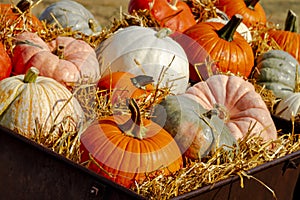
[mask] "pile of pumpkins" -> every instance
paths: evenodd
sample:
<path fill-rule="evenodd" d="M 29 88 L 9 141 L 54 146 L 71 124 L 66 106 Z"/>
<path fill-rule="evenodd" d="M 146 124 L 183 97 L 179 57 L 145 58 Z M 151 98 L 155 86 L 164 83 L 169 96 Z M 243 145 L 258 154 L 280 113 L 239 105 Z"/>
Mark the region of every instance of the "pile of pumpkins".
<path fill-rule="evenodd" d="M 157 170 L 165 174 L 173 173 L 184 166 L 184 158 L 198 160 L 212 152 L 218 147 L 235 145 L 249 133 L 261 136 L 264 142 L 277 139 L 277 131 L 270 112 L 262 98 L 248 79 L 255 79 L 257 83 L 272 91 L 280 102 L 273 114 L 288 120 L 298 114 L 300 96 L 297 77 L 300 56 L 297 45 L 300 37 L 296 29 L 296 15 L 290 10 L 285 30 L 272 29 L 265 33 L 279 44 L 280 50 L 271 50 L 256 57 L 252 45 L 251 26 L 265 26 L 267 22 L 264 10 L 257 0 L 222 0 L 214 1 L 218 17 L 200 21 L 195 17 L 190 6 L 191 1 L 171 0 L 130 0 L 128 7 L 129 14 L 135 15 L 137 10 L 147 10 L 160 27 L 128 26 L 117 30 L 94 48 L 79 37 L 59 36 L 46 42 L 39 36 L 45 28 L 45 24 L 50 24 L 56 27 L 71 27 L 73 30 L 92 37 L 100 37 L 102 28 L 90 12 L 74 1 L 65 0 L 52 4 L 37 19 L 30 11 L 31 1 L 21 0 L 18 5 L 1 4 L 0 20 L 5 19 L 7 27 L 15 28 L 13 34 L 14 44 L 11 52 L 4 46 L 6 38 L 2 38 L 0 45 L 0 94 L 0 125 L 22 132 L 24 136 L 31 138 L 35 133 L 36 119 L 41 123 L 45 133 L 67 116 L 72 117 L 77 127 L 82 126 L 80 137 L 82 154 L 81 161 L 94 160 L 88 167 L 92 170 L 128 188 L 146 177 L 147 173 Z M 87 83 L 96 85 L 101 90 L 105 89 L 113 91 L 110 95 L 113 108 L 124 102 L 130 114 L 117 114 L 96 119 L 92 122 L 87 122 L 84 112 L 74 94 L 74 86 Z M 168 88 L 171 93 L 147 109 L 151 112 L 151 117 L 145 117 L 139 105 L 139 98 L 153 97 L 157 91 Z"/>

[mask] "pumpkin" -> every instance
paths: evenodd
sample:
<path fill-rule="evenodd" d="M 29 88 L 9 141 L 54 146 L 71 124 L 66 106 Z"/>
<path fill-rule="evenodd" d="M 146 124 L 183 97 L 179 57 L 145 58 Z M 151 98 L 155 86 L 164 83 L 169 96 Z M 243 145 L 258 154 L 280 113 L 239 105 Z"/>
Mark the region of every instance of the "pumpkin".
<path fill-rule="evenodd" d="M 159 23 L 161 27 L 167 27 L 174 31 L 184 32 L 187 29 L 192 26 L 196 24 L 196 21 L 193 14 L 192 13 L 190 8 L 185 2 L 176 0 L 170 0 L 172 1 L 164 0 L 153 0 L 153 1 L 149 3 L 149 9 L 152 17 Z"/>
<path fill-rule="evenodd" d="M 158 104 L 154 106 L 154 110 L 152 116 L 152 120 L 161 126 L 172 135 L 180 148 L 181 152 L 187 157 L 193 159 L 200 159 L 216 149 L 214 148 L 224 145 L 231 146 L 236 142 L 226 126 L 215 118 L 216 116 L 207 117 L 209 111 L 203 108 L 199 103 L 184 95 L 172 95 L 167 97 Z"/>
<path fill-rule="evenodd" d="M 10 75 L 12 68 L 11 60 L 4 47 L 2 43 L 0 41 L 0 80 L 1 80 L 10 76 Z"/>
<path fill-rule="evenodd" d="M 130 0 L 128 4 L 128 10 L 129 14 L 131 14 L 135 11 L 141 10 L 145 10 L 145 9 L 149 10 L 149 3 L 153 1 L 151 0 Z"/>
<path fill-rule="evenodd" d="M 249 128 L 253 128 L 250 133 L 251 135 L 256 134 L 261 136 L 266 141 L 276 139 L 277 135 L 276 127 L 275 126 L 270 113 L 265 103 L 260 95 L 255 90 L 254 85 L 238 76 L 217 75 L 213 75 L 205 81 L 197 83 L 186 91 L 186 95 L 199 103 L 205 108 L 210 110 L 214 108 L 219 111 L 219 117 L 224 120 L 225 123 L 230 130 L 236 140 L 244 138 L 248 132 Z"/>
<path fill-rule="evenodd" d="M 298 116 L 300 112 L 300 93 L 298 92 L 294 92 L 296 93 L 291 93 L 281 99 L 276 107 L 274 115 L 286 120 L 291 121 L 292 121 L 292 118 Z"/>
<path fill-rule="evenodd" d="M 188 87 L 189 73 L 189 65 L 187 57 L 182 47 L 178 43 L 168 36 L 169 29 L 163 29 L 158 32 L 148 27 L 131 26 L 123 29 L 120 29 L 111 36 L 105 40 L 95 49 L 100 65 L 100 72 L 102 76 L 118 71 L 129 72 L 135 75 L 145 75 L 153 77 L 154 84 L 160 88 L 165 87 L 169 87 L 172 93 L 176 94 L 185 92 L 186 88 Z"/>
<path fill-rule="evenodd" d="M 65 28 L 70 27 L 74 31 L 79 31 L 87 35 L 97 35 L 101 33 L 102 28 L 91 12 L 78 2 L 69 0 L 63 0 L 51 4 L 47 7 L 42 12 L 39 17 L 39 20 L 44 21 L 48 24 L 51 24 L 55 26 Z"/>
<path fill-rule="evenodd" d="M 243 16 L 243 23 L 248 27 L 250 27 L 259 24 L 266 24 L 267 19 L 266 18 L 266 14 L 263 7 L 261 5 L 258 0 L 217 0 L 215 4 L 217 8 L 225 12 L 229 17 L 230 18 L 235 15 L 239 14 Z"/>
<path fill-rule="evenodd" d="M 30 31 L 34 32 L 39 30 L 43 28 L 43 26 L 40 20 L 34 15 L 31 12 L 32 1 L 28 0 L 21 0 L 17 5 L 9 4 L 0 4 L 0 13 L 1 17 L 0 19 L 0 23 L 7 25 L 4 27 L 9 27 L 13 29 L 14 30 L 14 34 L 16 34 L 25 30 L 26 31 Z M 7 30 L 2 30 L 5 31 Z"/>
<path fill-rule="evenodd" d="M 297 71 L 296 68 L 299 64 L 297 60 L 291 55 L 287 52 L 282 50 L 269 50 L 258 57 L 256 61 L 256 65 L 253 71 L 252 77 L 256 80 L 258 84 L 263 86 L 270 90 L 272 90 L 276 97 L 281 98 L 293 92 L 295 88 L 295 79 Z"/>
<path fill-rule="evenodd" d="M 0 81 L 0 125 L 17 132 L 29 138 L 35 138 L 36 130 L 37 125 L 41 125 L 41 133 L 49 133 L 55 125 L 61 123 L 65 117 L 69 117 L 73 119 L 75 126 L 77 126 L 84 122 L 84 114 L 78 102 L 64 86 L 53 79 L 48 77 L 38 76 L 39 71 L 36 68 L 32 67 L 28 69 L 25 75 L 20 75 L 9 77 Z"/>
<path fill-rule="evenodd" d="M 112 73 L 107 75 L 101 78 L 98 83 L 98 88 L 101 90 L 105 90 L 112 94 L 111 100 L 113 104 L 118 103 L 123 100 L 123 101 L 129 98 L 133 98 L 137 99 L 139 98 L 146 97 L 151 94 L 154 90 L 154 88 L 152 84 L 153 80 L 153 78 L 148 76 L 143 75 L 137 76 L 128 72 L 114 72 Z"/>
<path fill-rule="evenodd" d="M 83 82 L 95 83 L 100 79 L 99 64 L 94 49 L 85 42 L 81 40 L 77 40 L 72 37 L 66 37 L 60 36 L 48 43 L 45 43 L 36 33 L 25 32 L 16 36 L 16 46 L 14 47 L 12 60 L 13 70 L 13 74 L 24 74 L 30 66 L 34 66 L 40 70 L 40 75 L 50 77 L 67 86 L 71 86 L 76 83 Z"/>
<path fill-rule="evenodd" d="M 177 171 L 182 167 L 183 163 L 179 148 L 170 134 L 155 123 L 141 116 L 140 110 L 135 100 L 130 99 L 129 104 L 129 108 L 131 112 L 131 116 L 121 115 L 110 116 L 97 120 L 83 132 L 80 138 L 82 152 L 81 161 L 84 162 L 90 160 L 90 154 L 95 162 L 91 162 L 88 166 L 89 169 L 128 188 L 137 181 L 138 182 L 144 179 L 148 173 L 161 169 L 163 174 L 168 174 Z"/>
<path fill-rule="evenodd" d="M 183 33 L 195 41 L 203 48 L 198 50 L 197 54 L 201 54 L 205 55 L 209 54 L 211 59 L 216 62 L 216 66 L 220 72 L 224 72 L 225 73 L 229 71 L 232 73 L 241 75 L 247 77 L 249 76 L 251 72 L 254 65 L 254 55 L 251 47 L 244 38 L 240 34 L 236 32 L 236 29 L 239 25 L 242 19 L 242 15 L 236 15 L 231 18 L 226 25 L 218 22 L 202 22 L 195 25 L 190 28 Z M 192 78 L 192 74 L 198 74 L 194 68 L 190 68 L 190 75 Z M 197 82 L 201 80 L 199 76 L 198 77 L 194 75 L 193 77 L 195 82 Z"/>
<path fill-rule="evenodd" d="M 298 34 L 298 22 L 296 14 L 291 10 L 289 10 L 289 11 L 286 18 L 284 30 L 282 30 L 272 29 L 267 32 L 269 35 L 270 39 L 274 40 L 278 45 L 281 49 L 289 53 L 293 56 L 299 61 L 300 61 L 300 53 L 299 48 L 300 38 L 300 34 Z"/>

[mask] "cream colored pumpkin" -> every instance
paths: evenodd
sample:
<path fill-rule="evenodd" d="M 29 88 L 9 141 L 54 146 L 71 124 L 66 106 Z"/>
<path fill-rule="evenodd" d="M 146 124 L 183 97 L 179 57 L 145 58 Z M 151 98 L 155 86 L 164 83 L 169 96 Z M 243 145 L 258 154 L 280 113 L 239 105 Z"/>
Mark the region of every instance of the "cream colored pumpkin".
<path fill-rule="evenodd" d="M 83 122 L 84 118 L 84 113 L 80 105 L 76 99 L 72 97 L 71 92 L 63 85 L 51 78 L 40 76 L 37 77 L 38 70 L 35 68 L 29 68 L 28 72 L 24 75 L 20 75 L 14 76 L 4 79 L 0 82 L 0 125 L 1 125 L 17 132 L 29 138 L 34 137 L 36 125 L 42 125 L 42 133 L 48 133 L 52 126 L 61 122 L 66 117 L 71 117 L 74 122 L 73 128 Z"/>
<path fill-rule="evenodd" d="M 129 72 L 136 75 L 147 75 L 153 77 L 154 84 L 159 84 L 160 87 L 169 87 L 174 94 L 184 93 L 188 86 L 189 74 L 189 62 L 183 48 L 178 43 L 168 36 L 170 30 L 164 29 L 158 32 L 148 27 L 131 26 L 123 29 L 120 29 L 102 43 L 96 48 L 96 52 L 100 66 L 101 77 L 113 72 L 121 71 L 125 72 Z"/>
<path fill-rule="evenodd" d="M 291 120 L 293 116 L 294 117 L 300 114 L 300 93 L 298 92 L 295 93 L 291 93 L 280 100 L 279 104 L 277 106 L 275 111 L 275 115 L 286 120 Z"/>

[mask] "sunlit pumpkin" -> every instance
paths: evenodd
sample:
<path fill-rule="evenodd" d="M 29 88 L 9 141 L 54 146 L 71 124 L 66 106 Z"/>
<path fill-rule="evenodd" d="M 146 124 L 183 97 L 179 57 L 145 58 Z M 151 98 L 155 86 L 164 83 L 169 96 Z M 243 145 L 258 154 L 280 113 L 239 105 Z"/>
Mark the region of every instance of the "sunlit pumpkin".
<path fill-rule="evenodd" d="M 13 51 L 12 63 L 13 65 L 13 74 L 24 74 L 32 65 L 39 69 L 40 75 L 50 77 L 67 86 L 71 86 L 79 82 L 85 83 L 83 82 L 95 83 L 100 79 L 99 64 L 94 49 L 85 42 L 81 40 L 78 40 L 72 37 L 66 37 L 60 36 L 48 43 L 44 42 L 36 33 L 26 32 L 18 35 L 15 37 L 16 45 Z"/>
<path fill-rule="evenodd" d="M 200 82 L 189 88 L 185 94 L 199 103 L 206 109 L 211 109 L 215 108 L 218 112 L 221 119 L 223 119 L 226 125 L 237 140 L 243 138 L 248 134 L 250 129 L 252 129 L 251 134 L 260 135 L 265 141 L 272 140 L 277 138 L 277 131 L 268 108 L 260 95 L 255 90 L 254 85 L 238 76 L 214 75 L 205 81 Z"/>
<path fill-rule="evenodd" d="M 244 38 L 243 36 L 236 32 L 236 28 L 238 27 L 242 20 L 242 15 L 236 15 L 231 18 L 226 25 L 218 22 L 202 22 L 195 25 L 190 28 L 184 32 L 185 35 L 193 39 L 199 44 L 201 48 L 199 48 L 197 54 L 204 55 L 209 54 L 212 61 L 214 61 L 217 67 L 220 72 L 229 72 L 247 77 L 249 76 L 251 72 L 254 65 L 254 56 L 252 48 Z M 198 74 L 193 66 L 190 70 L 190 75 L 192 79 L 193 76 L 195 82 L 200 81 L 200 77 L 195 76 Z M 189 49 L 188 47 L 183 49 Z"/>
<path fill-rule="evenodd" d="M 92 170 L 113 181 L 126 187 L 130 187 L 135 181 L 139 182 L 145 178 L 146 174 L 158 170 L 162 170 L 161 173 L 166 174 L 179 170 L 183 166 L 181 154 L 178 146 L 175 141 L 169 133 L 163 129 L 157 124 L 141 116 L 139 108 L 135 101 L 132 98 L 129 102 L 129 108 L 131 112 L 131 117 L 127 115 L 111 116 L 97 120 L 83 132 L 80 139 L 82 152 L 81 161 L 84 162 L 94 159 L 87 167 Z"/>
<path fill-rule="evenodd" d="M 226 13 L 229 17 L 230 18 L 236 14 L 239 14 L 243 16 L 243 22 L 246 26 L 250 27 L 255 25 L 258 24 L 265 24 L 267 20 L 266 15 L 264 9 L 259 2 L 259 0 L 217 0 L 215 4 L 217 8 L 218 8 Z"/>
<path fill-rule="evenodd" d="M 78 101 L 73 97 L 71 92 L 65 87 L 54 79 L 42 76 L 38 76 L 39 72 L 35 67 L 30 67 L 25 75 L 12 76 L 0 81 L 0 125 L 1 125 L 19 133 L 29 138 L 35 138 L 38 131 L 45 134 L 49 134 L 51 129 L 53 134 L 58 134 L 58 130 L 54 128 L 57 124 L 61 123 L 66 116 L 70 118 L 74 121 L 74 126 L 70 125 L 74 128 L 70 129 L 66 126 L 66 130 L 72 130 L 79 125 L 84 122 L 84 113 Z M 40 130 L 36 129 L 40 126 Z"/>

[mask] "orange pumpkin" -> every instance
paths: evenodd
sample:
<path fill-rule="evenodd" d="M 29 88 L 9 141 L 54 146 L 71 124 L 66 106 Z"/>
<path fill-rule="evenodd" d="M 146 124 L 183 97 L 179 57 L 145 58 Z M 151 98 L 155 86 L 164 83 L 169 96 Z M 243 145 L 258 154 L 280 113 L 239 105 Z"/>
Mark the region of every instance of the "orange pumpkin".
<path fill-rule="evenodd" d="M 200 82 L 191 87 L 186 91 L 186 95 L 199 103 L 205 108 L 209 110 L 213 109 L 213 108 L 218 110 L 219 117 L 223 119 L 225 123 L 232 133 L 236 140 L 244 138 L 250 127 L 253 127 L 251 134 L 259 135 L 266 141 L 278 138 L 277 137 L 277 131 L 269 111 L 265 103 L 259 94 L 255 91 L 254 87 L 250 82 L 246 81 L 240 77 L 235 76 L 217 75 L 213 75 L 205 81 Z"/>
<path fill-rule="evenodd" d="M 295 58 L 299 61 L 300 61 L 300 45 L 299 47 L 300 41 L 300 35 L 298 32 L 297 27 L 297 23 L 298 23 L 296 14 L 293 11 L 289 10 L 286 18 L 284 30 L 280 30 L 274 29 L 268 31 L 268 33 L 271 39 L 275 40 L 275 41 L 279 46 L 283 50 L 289 53 Z"/>
<path fill-rule="evenodd" d="M 236 30 L 242 20 L 242 15 L 236 15 L 231 18 L 231 20 L 225 25 L 219 22 L 202 22 L 195 25 L 190 28 L 184 32 L 184 34 L 195 40 L 202 48 L 198 50 L 197 54 L 201 55 L 205 55 L 209 54 L 212 60 L 216 62 L 216 66 L 218 70 L 225 73 L 229 71 L 232 73 L 237 74 L 248 77 L 250 74 L 254 65 L 254 56 L 253 51 L 251 47 L 244 38 Z M 190 77 L 196 78 L 194 74 L 196 74 L 195 69 L 190 67 Z M 199 81 L 200 79 L 198 76 L 197 79 L 192 81 Z"/>
<path fill-rule="evenodd" d="M 88 168 L 95 172 L 128 188 L 136 181 L 142 181 L 146 176 L 146 174 L 157 170 L 161 170 L 165 174 L 179 170 L 183 164 L 181 153 L 177 144 L 170 134 L 155 123 L 142 117 L 137 104 L 132 98 L 129 102 L 129 108 L 131 112 L 131 117 L 125 116 L 112 116 L 96 121 L 82 133 L 80 140 L 81 142 L 82 155 L 81 160 L 83 162 L 90 160 L 90 155 L 98 163 L 92 162 L 89 164 Z"/>
<path fill-rule="evenodd" d="M 21 0 L 17 5 L 7 4 L 0 4 L 0 15 L 1 15 L 0 19 L 0 23 L 2 24 L 6 24 L 6 27 L 11 27 L 14 29 L 14 33 L 17 33 L 25 30 L 26 31 L 30 31 L 35 32 L 43 27 L 43 26 L 40 20 L 35 16 L 31 13 L 30 7 L 32 3 L 32 1 L 26 0 Z"/>
<path fill-rule="evenodd" d="M 170 0 L 172 1 L 164 0 L 153 0 L 153 1 L 149 3 L 150 11 L 151 15 L 158 21 L 161 27 L 165 27 L 169 28 L 174 31 L 184 32 L 187 29 L 192 26 L 196 24 L 196 20 L 195 20 L 190 8 L 185 2 L 176 0 Z"/>
<path fill-rule="evenodd" d="M 154 87 L 152 84 L 154 81 L 152 77 L 144 75 L 137 76 L 128 72 L 112 72 L 112 73 L 104 76 L 99 80 L 98 85 L 99 89 L 107 90 L 112 93 L 112 97 L 111 98 L 113 103 L 119 102 L 120 100 L 124 100 L 131 97 L 131 98 L 135 98 L 135 99 L 148 96 L 152 92 L 154 91 Z"/>
<path fill-rule="evenodd" d="M 16 45 L 13 51 L 12 64 L 13 62 L 13 74 L 24 74 L 29 67 L 33 66 L 39 69 L 40 75 L 50 77 L 67 86 L 72 85 L 75 83 L 86 81 L 90 83 L 97 82 L 100 78 L 100 73 L 99 64 L 94 49 L 85 42 L 81 40 L 77 40 L 72 37 L 58 37 L 50 42 L 48 43 L 44 42 L 37 34 L 29 32 L 26 32 L 19 34 L 15 37 Z"/>
<path fill-rule="evenodd" d="M 2 43 L 0 41 L 0 80 L 1 80 L 10 76 L 10 75 L 12 68 L 11 60 L 6 51 Z"/>
<path fill-rule="evenodd" d="M 236 14 L 239 14 L 243 16 L 243 23 L 247 26 L 249 27 L 259 23 L 264 24 L 265 24 L 267 20 L 265 12 L 262 6 L 260 5 L 259 0 L 217 0 L 215 4 L 217 8 L 225 12 L 228 16 L 230 18 Z"/>

